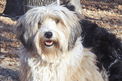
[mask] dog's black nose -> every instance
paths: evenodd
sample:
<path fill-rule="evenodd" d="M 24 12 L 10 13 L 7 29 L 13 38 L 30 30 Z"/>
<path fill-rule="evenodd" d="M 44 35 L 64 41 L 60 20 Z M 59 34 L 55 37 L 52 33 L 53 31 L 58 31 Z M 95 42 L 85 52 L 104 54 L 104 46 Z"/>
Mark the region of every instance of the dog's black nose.
<path fill-rule="evenodd" d="M 48 31 L 50 32 L 46 32 L 45 35 L 46 38 L 51 38 L 53 34 L 51 33 L 53 32 Z"/>

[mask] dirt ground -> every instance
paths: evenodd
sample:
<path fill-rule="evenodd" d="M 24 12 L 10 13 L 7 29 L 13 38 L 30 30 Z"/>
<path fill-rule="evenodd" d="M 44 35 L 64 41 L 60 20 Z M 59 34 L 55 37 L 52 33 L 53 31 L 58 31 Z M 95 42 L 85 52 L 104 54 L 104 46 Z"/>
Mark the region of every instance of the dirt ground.
<path fill-rule="evenodd" d="M 21 44 L 16 38 L 15 29 L 16 29 L 15 24 L 16 24 L 16 20 L 12 20 L 15 18 L 7 17 L 0 16 L 0 81 L 19 81 L 18 77 L 19 73 L 18 72 L 20 63 L 19 61 L 19 57 L 18 53 L 19 47 Z M 110 33 L 114 33 L 118 39 L 119 38 L 122 39 L 122 1 L 120 0 L 81 0 L 81 3 L 83 8 L 83 12 L 85 16 L 86 19 L 98 24 L 98 25 L 107 29 Z M 0 0 L 0 13 L 2 13 L 4 11 L 6 0 Z"/>

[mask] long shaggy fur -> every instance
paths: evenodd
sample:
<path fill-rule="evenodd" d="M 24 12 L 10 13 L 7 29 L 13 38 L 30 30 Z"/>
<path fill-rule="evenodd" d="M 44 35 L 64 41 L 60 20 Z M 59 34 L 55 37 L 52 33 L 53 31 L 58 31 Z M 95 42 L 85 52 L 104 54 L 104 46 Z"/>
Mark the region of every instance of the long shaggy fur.
<path fill-rule="evenodd" d="M 82 44 L 83 42 L 83 46 L 87 48 L 92 48 L 92 50 L 91 51 L 96 54 L 98 62 L 98 64 L 97 64 L 100 70 L 102 71 L 103 67 L 104 67 L 107 72 L 107 76 L 109 77 L 109 81 L 122 81 L 122 44 L 120 39 L 116 38 L 116 36 L 114 34 L 108 33 L 106 29 L 103 28 L 98 26 L 98 25 L 87 20 L 81 20 L 82 32 L 81 36 L 84 38 Z"/>
<path fill-rule="evenodd" d="M 82 43 L 84 47 L 88 48 L 92 48 L 91 51 L 92 52 L 96 54 L 98 63 L 97 64 L 97 65 L 101 71 L 103 73 L 104 73 L 104 70 L 107 71 L 107 74 L 109 81 L 122 81 L 122 44 L 120 39 L 116 38 L 116 36 L 115 35 L 110 33 L 104 28 L 100 27 L 96 24 L 84 19 L 81 19 L 80 23 L 82 28 L 82 31 L 81 36 L 83 37 L 83 41 Z M 77 12 L 76 7 L 77 4 L 71 5 L 70 4 L 66 6 L 69 10 Z M 103 77 L 107 76 L 103 74 L 103 76 Z"/>
<path fill-rule="evenodd" d="M 18 20 L 17 25 L 17 36 L 21 41 L 24 47 L 23 51 L 21 51 L 21 56 L 20 61 L 21 59 L 20 74 L 20 80 L 23 81 L 103 81 L 103 79 L 96 66 L 96 59 L 95 55 L 88 50 L 83 47 L 81 42 L 82 38 L 80 35 L 82 30 L 80 26 L 79 20 L 75 12 L 69 10 L 65 7 L 61 6 L 57 6 L 53 4 L 50 5 L 45 7 L 46 6 L 34 8 L 30 10 Z M 51 34 L 49 34 L 50 30 Z M 48 32 L 48 36 L 46 33 Z"/>

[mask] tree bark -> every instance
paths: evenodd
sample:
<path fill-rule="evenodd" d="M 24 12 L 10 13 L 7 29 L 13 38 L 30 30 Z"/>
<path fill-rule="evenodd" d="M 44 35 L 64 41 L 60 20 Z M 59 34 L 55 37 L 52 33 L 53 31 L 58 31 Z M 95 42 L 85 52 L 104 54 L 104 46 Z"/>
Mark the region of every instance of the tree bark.
<path fill-rule="evenodd" d="M 57 0 L 24 0 L 25 4 L 24 2 L 25 6 L 24 4 L 24 12 L 26 12 L 29 8 L 26 6 L 45 6 L 52 3 L 53 2 Z"/>
<path fill-rule="evenodd" d="M 6 6 L 6 7 L 3 13 L 11 16 L 19 16 L 24 14 L 28 9 L 27 5 L 28 6 L 44 6 L 49 4 L 57 0 L 5 0 L 7 1 Z"/>
<path fill-rule="evenodd" d="M 17 16 L 24 14 L 23 6 L 24 4 L 23 5 L 23 0 L 6 0 L 6 5 L 5 9 L 3 13 L 9 15 L 10 16 L 14 16 L 12 17 Z"/>

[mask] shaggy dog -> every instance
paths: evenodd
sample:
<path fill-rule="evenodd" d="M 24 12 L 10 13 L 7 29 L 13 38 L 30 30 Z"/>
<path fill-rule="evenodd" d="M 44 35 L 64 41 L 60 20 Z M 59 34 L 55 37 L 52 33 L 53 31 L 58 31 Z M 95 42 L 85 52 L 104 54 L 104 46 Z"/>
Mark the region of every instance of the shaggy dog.
<path fill-rule="evenodd" d="M 62 6 L 58 6 L 54 4 L 49 5 L 45 7 L 46 6 L 41 7 L 37 7 L 30 10 L 19 19 L 17 23 L 17 36 L 21 41 L 24 47 L 23 51 L 21 53 L 22 55 L 20 59 L 21 63 L 20 70 L 20 80 L 23 81 L 103 81 L 103 79 L 97 68 L 96 63 L 96 59 L 95 54 L 91 53 L 88 49 L 84 48 L 81 41 L 82 39 L 81 34 L 82 30 L 80 26 L 79 19 L 76 14 L 76 13 L 67 9 L 66 7 Z"/>
<path fill-rule="evenodd" d="M 98 26 L 98 25 L 87 20 L 81 20 L 82 30 L 82 34 L 80 35 L 84 38 L 82 44 L 83 42 L 83 46 L 87 48 L 92 48 L 92 50 L 91 51 L 96 54 L 98 62 L 98 64 L 97 64 L 100 70 L 104 69 L 101 67 L 104 67 L 107 72 L 108 78 L 109 76 L 109 81 L 122 81 L 122 44 L 120 39 L 116 38 L 117 37 L 113 34 L 107 32 L 106 29 L 103 28 Z"/>

